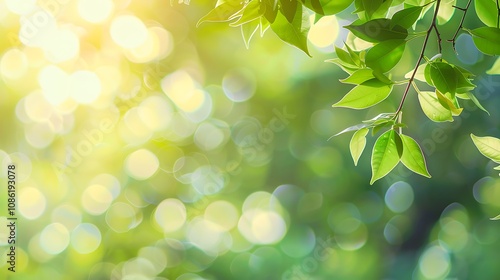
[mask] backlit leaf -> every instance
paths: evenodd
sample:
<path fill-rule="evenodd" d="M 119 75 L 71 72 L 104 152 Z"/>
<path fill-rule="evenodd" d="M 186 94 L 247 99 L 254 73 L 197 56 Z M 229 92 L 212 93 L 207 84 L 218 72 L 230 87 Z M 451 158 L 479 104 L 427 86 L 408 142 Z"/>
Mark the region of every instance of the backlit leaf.
<path fill-rule="evenodd" d="M 403 145 L 403 153 L 401 158 L 401 162 L 409 169 L 414 172 L 423 176 L 430 178 L 431 176 L 428 171 L 423 153 L 420 147 L 416 141 L 410 137 L 405 135 L 400 135 Z"/>
<path fill-rule="evenodd" d="M 382 134 L 376 141 L 373 148 L 371 161 L 372 173 L 372 177 L 370 183 L 371 184 L 388 174 L 398 163 L 400 159 L 400 155 L 398 150 L 398 146 L 402 146 L 401 139 L 396 131 L 391 129 Z"/>
<path fill-rule="evenodd" d="M 473 38 L 474 43 L 479 50 L 484 53 L 488 55 L 500 55 L 500 29 L 493 27 L 482 27 L 469 31 Z"/>
<path fill-rule="evenodd" d="M 377 79 L 373 79 L 362 83 L 364 84 L 359 85 L 354 88 L 349 92 L 338 102 L 333 105 L 333 107 L 342 107 L 356 109 L 364 109 L 375 105 L 384 100 L 389 96 L 392 89 L 392 85 L 388 85 L 382 82 Z"/>
<path fill-rule="evenodd" d="M 363 128 L 354 133 L 351 139 L 350 144 L 350 152 L 354 162 L 355 166 L 357 166 L 358 161 L 366 145 L 366 136 L 369 130 L 368 128 Z"/>
<path fill-rule="evenodd" d="M 430 75 L 432 82 L 436 89 L 443 93 L 451 93 L 453 96 L 456 92 L 457 84 L 457 77 L 454 68 L 450 65 L 444 62 L 431 62 L 430 65 Z"/>
<path fill-rule="evenodd" d="M 422 11 L 422 7 L 421 6 L 418 6 L 414 7 L 410 7 L 399 11 L 394 14 L 392 18 L 391 23 L 392 26 L 399 25 L 407 29 L 411 27 L 418 19 Z"/>
<path fill-rule="evenodd" d="M 388 72 L 398 63 L 402 56 L 406 45 L 406 41 L 401 39 L 392 40 L 384 41 L 376 45 L 369 50 L 366 55 L 366 65 L 371 68 L 383 72 Z"/>
<path fill-rule="evenodd" d="M 363 40 L 376 43 L 388 40 L 401 39 L 405 39 L 408 35 L 408 31 L 404 27 L 397 25 L 391 27 L 391 20 L 383 18 L 384 19 L 377 19 L 371 20 L 367 22 L 361 23 L 354 23 L 345 27 L 349 30 L 356 36 Z"/>
<path fill-rule="evenodd" d="M 485 137 L 480 137 L 476 136 L 473 134 L 471 134 L 471 137 L 475 145 L 482 154 L 486 157 L 494 161 L 495 162 L 500 164 L 500 139 L 492 137 L 487 136 Z"/>
<path fill-rule="evenodd" d="M 497 19 L 498 15 L 496 3 L 496 0 L 475 0 L 475 8 L 477 15 L 482 22 L 486 25 L 492 27 L 497 27 Z"/>
<path fill-rule="evenodd" d="M 451 111 L 442 106 L 438 100 L 435 93 L 433 92 L 422 91 L 418 93 L 418 99 L 422 109 L 425 115 L 431 120 L 437 122 L 444 122 L 449 121 L 449 122 L 453 121 L 452 115 Z"/>
<path fill-rule="evenodd" d="M 275 20 L 271 25 L 271 27 L 278 37 L 284 41 L 300 49 L 310 56 L 307 45 L 307 33 L 309 29 L 309 23 L 308 19 L 303 20 L 302 13 L 302 5 L 298 5 L 296 11 L 296 15 L 292 23 L 288 22 L 284 15 L 278 13 Z"/>

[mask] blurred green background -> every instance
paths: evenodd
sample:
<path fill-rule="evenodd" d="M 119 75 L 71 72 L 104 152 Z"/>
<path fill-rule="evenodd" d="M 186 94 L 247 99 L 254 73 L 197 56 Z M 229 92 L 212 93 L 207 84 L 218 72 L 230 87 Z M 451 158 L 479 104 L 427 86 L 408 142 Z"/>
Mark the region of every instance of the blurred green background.
<path fill-rule="evenodd" d="M 261 38 L 257 33 L 247 50 L 239 29 L 207 22 L 196 29 L 196 22 L 215 5 L 212 1 L 191 1 L 190 6 L 167 1 L 1 0 L 0 5 L 0 78 L 0 155 L 2 181 L 0 220 L 7 225 L 6 164 L 16 163 L 18 184 L 17 273 L 7 271 L 7 227 L 0 228 L 1 279 L 452 279 L 497 279 L 500 274 L 497 257 L 500 249 L 500 223 L 488 220 L 500 212 L 500 180 L 491 163 L 477 152 L 468 134 L 499 136 L 500 78 L 485 73 L 496 60 L 478 53 L 468 35 L 461 35 L 457 42 L 458 55 L 444 58 L 476 72 L 476 94 L 492 115 L 488 116 L 471 105 L 452 123 L 432 124 L 420 110 L 415 94 L 410 95 L 404 111 L 405 132 L 420 143 L 426 155 L 432 180 L 411 173 L 400 165 L 385 178 L 370 186 L 370 153 L 366 151 L 355 168 L 348 152 L 349 136 L 329 137 L 346 127 L 383 112 L 394 112 L 404 89 L 396 87 L 388 101 L 364 111 L 331 108 L 351 87 L 337 81 L 347 76 L 338 67 L 323 60 L 334 57 L 333 44 L 340 46 L 346 41 L 362 48 L 363 42 L 353 41 L 341 27 L 352 20 L 351 10 L 323 19 L 313 26 L 309 39 L 312 58 L 281 42 L 270 30 Z M 402 77 L 411 70 L 421 45 L 414 43 L 393 74 Z M 442 27 L 442 33 L 452 32 L 460 19 L 458 15 Z M 465 24 L 471 27 L 479 25 L 472 12 Z M 429 21 L 424 19 L 416 28 L 425 29 Z M 435 47 L 431 44 L 427 54 L 430 58 Z M 375 140 L 369 137 L 368 148 Z"/>

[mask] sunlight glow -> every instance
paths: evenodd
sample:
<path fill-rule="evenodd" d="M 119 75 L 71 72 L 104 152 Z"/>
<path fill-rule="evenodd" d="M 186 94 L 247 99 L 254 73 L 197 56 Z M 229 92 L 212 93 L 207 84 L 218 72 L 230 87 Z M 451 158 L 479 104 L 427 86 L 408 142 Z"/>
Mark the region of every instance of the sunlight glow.
<path fill-rule="evenodd" d="M 91 23 L 97 24 L 107 20 L 113 11 L 114 6 L 113 1 L 109 0 L 78 0 L 78 12 L 81 17 L 85 20 Z"/>
<path fill-rule="evenodd" d="M 110 33 L 112 38 L 115 43 L 124 48 L 128 48 L 128 49 L 140 47 L 147 39 L 148 35 L 148 31 L 145 25 L 140 19 L 135 16 L 131 15 L 122 15 L 113 19 L 110 29 Z"/>

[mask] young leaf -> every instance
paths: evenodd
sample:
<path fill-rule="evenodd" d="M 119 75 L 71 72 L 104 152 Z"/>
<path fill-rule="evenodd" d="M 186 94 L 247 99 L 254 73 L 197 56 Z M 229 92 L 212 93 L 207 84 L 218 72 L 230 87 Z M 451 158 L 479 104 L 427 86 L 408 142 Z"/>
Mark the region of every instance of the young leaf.
<path fill-rule="evenodd" d="M 255 20 L 242 25 L 241 24 L 241 28 L 242 36 L 246 47 L 248 50 L 250 42 L 252 38 L 259 28 L 260 24 L 260 21 L 256 20 Z"/>
<path fill-rule="evenodd" d="M 392 89 L 392 85 L 388 85 L 382 82 L 377 79 L 373 79 L 363 83 L 359 85 L 354 88 L 349 92 L 338 102 L 332 105 L 332 107 L 342 107 L 356 109 L 364 109 L 375 105 L 384 100 L 389 96 Z"/>
<path fill-rule="evenodd" d="M 442 106 L 438 100 L 434 92 L 420 91 L 422 92 L 418 92 L 418 99 L 422 109 L 425 115 L 431 120 L 435 122 L 445 122 L 447 121 L 452 122 L 453 120 L 451 111 Z"/>
<path fill-rule="evenodd" d="M 376 19 L 363 23 L 354 23 L 345 27 L 349 30 L 356 36 L 363 40 L 370 42 L 376 43 L 388 40 L 401 39 L 405 39 L 408 35 L 408 30 L 398 25 L 391 27 L 391 20 L 383 18 L 384 19 Z"/>
<path fill-rule="evenodd" d="M 235 27 L 239 26 L 258 19 L 265 13 L 266 6 L 261 3 L 262 2 L 256 1 L 251 1 L 240 11 L 238 13 L 239 18 L 236 21 L 229 24 L 230 26 Z"/>
<path fill-rule="evenodd" d="M 359 85 L 367 81 L 376 78 L 373 74 L 373 70 L 369 69 L 360 69 L 351 74 L 350 76 L 344 79 L 340 80 L 343 83 Z"/>
<path fill-rule="evenodd" d="M 430 178 L 431 176 L 428 171 L 423 153 L 420 147 L 416 141 L 410 137 L 405 135 L 400 135 L 403 145 L 403 153 L 401 158 L 401 162 L 409 169 L 414 172 L 423 176 Z"/>
<path fill-rule="evenodd" d="M 430 64 L 430 76 L 433 84 L 437 90 L 443 93 L 451 93 L 453 96 L 456 92 L 457 84 L 457 78 L 455 70 L 452 66 L 444 62 L 434 62 Z"/>
<path fill-rule="evenodd" d="M 382 134 L 377 140 L 373 148 L 371 161 L 372 173 L 372 177 L 370 183 L 371 184 L 388 174 L 392 169 L 396 166 L 400 159 L 400 155 L 398 149 L 398 145 L 401 146 L 401 139 L 397 133 L 397 132 L 391 129 Z"/>
<path fill-rule="evenodd" d="M 335 46 L 335 52 L 337 55 L 337 57 L 347 65 L 354 67 L 359 67 L 348 52 L 342 49 Z"/>
<path fill-rule="evenodd" d="M 468 91 L 467 93 L 466 91 L 466 94 L 471 101 L 480 109 L 485 112 L 489 115 L 491 114 L 482 106 L 482 105 L 479 101 L 472 93 Z"/>
<path fill-rule="evenodd" d="M 353 134 L 353 135 L 350 142 L 350 152 L 354 162 L 355 166 L 357 166 L 358 161 L 366 145 L 366 136 L 369 130 L 368 128 L 362 128 Z"/>
<path fill-rule="evenodd" d="M 473 38 L 474 43 L 479 50 L 484 53 L 488 55 L 500 55 L 500 29 L 493 27 L 482 27 L 469 31 Z"/>
<path fill-rule="evenodd" d="M 494 161 L 495 162 L 500 164 L 500 139 L 492 137 L 486 136 L 488 137 L 479 137 L 472 134 L 471 133 L 471 137 L 475 145 L 482 154 L 486 157 Z"/>
<path fill-rule="evenodd" d="M 336 134 L 331 137 L 334 137 L 340 135 L 347 132 L 360 130 L 364 128 L 370 127 L 373 125 L 369 123 L 361 123 L 347 128 Z"/>
<path fill-rule="evenodd" d="M 391 21 L 391 26 L 399 25 L 407 29 L 409 29 L 418 19 L 422 11 L 422 7 L 421 6 L 417 6 L 415 7 L 410 7 L 399 11 L 394 14 Z"/>
<path fill-rule="evenodd" d="M 271 27 L 278 37 L 284 41 L 300 49 L 310 56 L 307 45 L 307 33 L 309 28 L 306 24 L 309 22 L 307 20 L 303 20 L 302 15 L 302 5 L 298 5 L 296 10 L 296 14 L 292 23 L 288 22 L 284 15 L 278 13 L 275 20 L 271 25 Z"/>
<path fill-rule="evenodd" d="M 366 14 L 368 19 L 369 17 L 369 20 L 372 16 L 382 4 L 383 4 L 384 0 L 360 0 L 355 2 L 357 2 L 357 3 L 360 7 Z"/>
<path fill-rule="evenodd" d="M 373 69 L 384 73 L 389 71 L 398 63 L 402 56 L 406 45 L 406 41 L 402 39 L 396 39 L 394 40 L 390 40 L 384 41 L 376 45 L 369 50 L 366 55 L 366 65 Z"/>
<path fill-rule="evenodd" d="M 475 0 L 475 8 L 477 15 L 482 22 L 486 25 L 492 27 L 496 27 L 497 25 L 497 21 L 498 13 L 496 4 L 496 0 Z"/>

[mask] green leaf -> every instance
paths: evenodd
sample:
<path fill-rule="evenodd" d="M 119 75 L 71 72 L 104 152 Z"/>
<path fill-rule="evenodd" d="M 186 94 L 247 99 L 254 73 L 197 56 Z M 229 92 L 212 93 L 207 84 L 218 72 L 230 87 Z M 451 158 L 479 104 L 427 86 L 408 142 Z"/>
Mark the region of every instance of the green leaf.
<path fill-rule="evenodd" d="M 400 159 L 400 155 L 399 151 L 398 146 L 402 146 L 401 143 L 401 139 L 397 133 L 397 132 L 391 129 L 382 134 L 377 140 L 373 148 L 371 161 L 372 173 L 372 177 L 370 183 L 371 184 L 388 174 L 398 163 Z"/>
<path fill-rule="evenodd" d="M 442 106 L 438 100 L 434 92 L 420 91 L 418 94 L 418 99 L 421 107 L 425 115 L 431 120 L 435 122 L 444 122 L 449 121 L 449 122 L 453 121 L 452 115 L 451 111 Z"/>
<path fill-rule="evenodd" d="M 236 4 L 233 2 L 224 2 L 213 9 L 199 20 L 197 24 L 197 27 L 203 23 L 206 22 L 225 22 L 231 20 L 233 15 L 235 14 L 243 8 L 243 4 Z"/>
<path fill-rule="evenodd" d="M 500 170 L 500 166 L 496 166 L 498 167 L 494 167 L 495 170 Z"/>
<path fill-rule="evenodd" d="M 342 60 L 338 58 L 335 58 L 331 59 L 325 60 L 325 62 L 336 64 L 338 66 L 344 71 L 349 74 L 353 74 L 355 71 L 359 70 L 359 67 L 348 64 L 342 61 Z"/>
<path fill-rule="evenodd" d="M 239 17 L 236 21 L 229 24 L 230 26 L 235 27 L 239 26 L 258 19 L 265 13 L 266 6 L 261 3 L 262 2 L 256 1 L 250 1 L 243 9 L 239 11 L 238 15 L 233 18 Z"/>
<path fill-rule="evenodd" d="M 351 3 L 355 1 L 353 0 L 317 0 L 300 0 L 305 4 L 303 5 L 317 13 L 324 15 L 333 15 L 338 13 L 344 10 L 351 5 Z M 319 1 L 319 6 L 318 4 Z"/>
<path fill-rule="evenodd" d="M 399 25 L 407 29 L 408 29 L 417 21 L 420 16 L 423 7 L 419 6 L 415 7 L 410 7 L 399 11 L 394 14 L 391 21 L 391 26 Z"/>
<path fill-rule="evenodd" d="M 366 136 L 369 130 L 368 128 L 362 128 L 353 134 L 353 135 L 350 142 L 350 152 L 354 162 L 355 166 L 357 166 L 358 161 L 366 145 Z"/>
<path fill-rule="evenodd" d="M 484 53 L 488 55 L 500 55 L 500 29 L 493 27 L 481 27 L 476 29 L 467 31 L 472 35 L 474 43 L 479 50 Z"/>
<path fill-rule="evenodd" d="M 292 23 L 295 16 L 296 15 L 297 5 L 298 4 L 296 0 L 280 0 L 281 7 L 281 11 L 282 13 L 290 23 Z"/>
<path fill-rule="evenodd" d="M 457 78 L 456 73 L 453 67 L 447 63 L 443 62 L 433 62 L 429 64 L 430 66 L 430 77 L 434 86 L 436 87 L 436 89 L 443 93 L 451 93 L 453 96 L 456 92 L 457 84 Z"/>
<path fill-rule="evenodd" d="M 480 109 L 485 112 L 489 115 L 491 114 L 482 106 L 482 105 L 479 101 L 472 93 L 468 91 L 468 92 L 465 93 L 472 102 Z"/>
<path fill-rule="evenodd" d="M 406 41 L 402 39 L 397 39 L 391 40 L 384 41 L 378 44 L 373 47 L 367 52 L 365 61 L 367 66 L 373 69 L 384 73 L 389 71 L 398 63 L 402 56 L 406 45 Z"/>
<path fill-rule="evenodd" d="M 373 79 L 363 83 L 359 85 L 354 88 L 349 92 L 338 102 L 333 105 L 333 107 L 342 107 L 356 109 L 364 109 L 375 105 L 386 99 L 389 96 L 392 89 L 392 85 L 388 85 L 382 82 L 377 79 Z"/>
<path fill-rule="evenodd" d="M 486 25 L 492 27 L 496 27 L 497 25 L 497 21 L 498 13 L 496 4 L 496 0 L 475 0 L 475 8 L 477 15 L 482 22 Z"/>
<path fill-rule="evenodd" d="M 369 69 L 360 69 L 351 74 L 350 76 L 344 79 L 340 80 L 343 83 L 359 85 L 367 81 L 375 78 L 373 74 L 373 70 Z"/>
<path fill-rule="evenodd" d="M 472 90 L 476 87 L 465 75 L 458 67 L 453 67 L 455 71 L 455 75 L 457 79 L 457 87 L 456 92 L 459 93 L 464 93 Z"/>
<path fill-rule="evenodd" d="M 487 74 L 492 75 L 500 75 L 500 58 L 498 58 L 489 70 L 486 71 Z"/>
<path fill-rule="evenodd" d="M 379 7 L 383 4 L 384 0 L 361 0 L 359 1 L 362 6 L 362 8 L 365 12 L 369 20 L 371 18 L 373 14 L 377 11 Z"/>
<path fill-rule="evenodd" d="M 452 18 L 455 11 L 454 5 L 455 6 L 457 1 L 455 0 L 442 0 L 440 4 L 440 5 L 437 17 L 437 21 L 439 25 L 442 25 L 446 23 Z"/>
<path fill-rule="evenodd" d="M 307 35 L 309 28 L 308 24 L 309 22 L 307 18 L 303 19 L 302 14 L 302 6 L 298 5 L 297 9 L 296 14 L 292 23 L 288 22 L 284 15 L 279 12 L 275 20 L 271 25 L 271 27 L 278 37 L 284 41 L 300 49 L 308 55 L 310 56 L 307 45 Z"/>
<path fill-rule="evenodd" d="M 497 216 L 489 219 L 492 220 L 500 220 L 500 215 Z"/>
<path fill-rule="evenodd" d="M 359 52 L 354 51 L 348 44 L 345 44 L 345 46 L 348 51 L 351 58 L 354 62 L 356 65 L 361 66 L 361 62 Z"/>
<path fill-rule="evenodd" d="M 355 64 L 357 63 L 351 58 L 351 54 L 346 51 L 335 46 L 335 52 L 337 55 L 337 57 L 347 65 L 354 67 L 358 67 L 359 66 Z"/>
<path fill-rule="evenodd" d="M 278 0 L 264 0 L 263 3 L 265 5 L 265 9 L 264 16 L 270 24 L 274 22 L 278 12 L 278 6 L 277 4 Z"/>
<path fill-rule="evenodd" d="M 471 134 L 471 137 L 475 145 L 482 154 L 486 157 L 494 161 L 495 162 L 500 164 L 500 139 L 492 137 L 487 136 L 485 137 L 480 137 L 476 136 L 473 134 Z"/>
<path fill-rule="evenodd" d="M 420 147 L 416 141 L 410 137 L 405 135 L 400 135 L 403 145 L 403 153 L 401 158 L 401 162 L 410 170 L 416 173 L 426 177 L 430 178 L 431 176 L 428 171 L 423 153 Z"/>
<path fill-rule="evenodd" d="M 355 131 L 360 130 L 364 128 L 367 128 L 372 126 L 372 124 L 368 123 L 361 123 L 347 128 L 336 134 L 331 137 L 334 137 L 343 134 L 347 132 Z"/>
<path fill-rule="evenodd" d="M 404 27 L 397 25 L 391 27 L 391 20 L 383 18 L 384 19 L 377 19 L 371 20 L 367 22 L 361 23 L 354 23 L 345 27 L 349 30 L 356 36 L 363 40 L 370 42 L 376 43 L 388 40 L 401 39 L 405 39 L 408 35 L 408 31 Z"/>
<path fill-rule="evenodd" d="M 451 111 L 452 115 L 455 116 L 456 116 L 460 115 L 463 110 L 463 108 L 458 108 L 454 101 L 437 90 L 436 91 L 436 95 L 439 102 L 442 106 Z M 452 98 L 455 99 L 455 97 Z"/>

